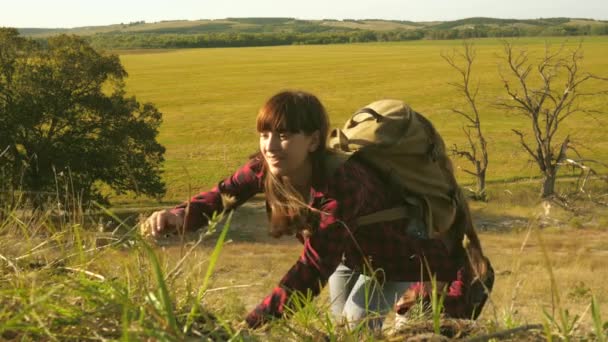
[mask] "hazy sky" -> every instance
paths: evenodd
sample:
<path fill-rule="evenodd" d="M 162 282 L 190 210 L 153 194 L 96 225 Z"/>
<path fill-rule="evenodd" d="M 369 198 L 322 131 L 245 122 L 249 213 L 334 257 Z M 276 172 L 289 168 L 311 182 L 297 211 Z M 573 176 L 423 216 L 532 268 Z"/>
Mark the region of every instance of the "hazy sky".
<path fill-rule="evenodd" d="M 355 19 L 374 18 L 419 21 L 452 20 L 478 16 L 522 19 L 556 17 L 575 17 L 608 20 L 608 0 L 357 0 L 184 0 L 160 1 L 146 0 L 0 0 L 0 26 L 23 27 L 42 27 L 49 28 L 115 24 L 144 20 L 148 22 L 181 19 L 193 20 L 200 19 L 219 19 L 229 17 L 293 17 L 301 19 Z"/>

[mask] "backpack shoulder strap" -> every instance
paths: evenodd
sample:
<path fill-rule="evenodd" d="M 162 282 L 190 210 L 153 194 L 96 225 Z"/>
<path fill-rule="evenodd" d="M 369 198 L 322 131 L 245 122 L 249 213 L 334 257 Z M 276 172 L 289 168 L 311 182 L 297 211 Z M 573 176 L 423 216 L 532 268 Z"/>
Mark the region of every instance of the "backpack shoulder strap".
<path fill-rule="evenodd" d="M 375 212 L 374 213 L 358 217 L 356 221 L 357 226 L 364 226 L 377 223 L 415 217 L 416 213 L 412 213 L 413 207 L 404 206 L 400 206 Z"/>
<path fill-rule="evenodd" d="M 356 223 L 358 227 L 367 226 L 373 224 L 403 219 L 417 220 L 420 225 L 415 225 L 409 224 L 405 229 L 407 234 L 410 236 L 421 239 L 425 239 L 436 238 L 442 241 L 450 254 L 453 250 L 456 242 L 449 234 L 444 234 L 438 237 L 432 237 L 428 236 L 428 230 L 425 225 L 423 220 L 424 210 L 420 205 L 410 205 L 408 202 L 406 205 L 378 211 L 367 215 L 361 216 L 356 219 Z"/>
<path fill-rule="evenodd" d="M 352 157 L 353 153 L 345 152 L 337 149 L 333 150 L 327 150 L 324 161 L 325 165 L 324 165 L 326 177 L 330 177 L 335 174 L 335 173 L 346 161 Z"/>

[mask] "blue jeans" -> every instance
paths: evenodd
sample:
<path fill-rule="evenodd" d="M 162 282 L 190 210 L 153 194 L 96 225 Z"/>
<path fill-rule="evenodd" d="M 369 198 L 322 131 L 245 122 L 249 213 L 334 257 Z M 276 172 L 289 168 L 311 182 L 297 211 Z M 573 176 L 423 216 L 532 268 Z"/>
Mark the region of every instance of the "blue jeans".
<path fill-rule="evenodd" d="M 412 282 L 396 282 L 387 281 L 382 284 L 380 284 L 373 278 L 354 271 L 342 264 L 340 264 L 328 280 L 331 309 L 335 319 L 348 324 L 351 329 L 359 324 L 361 320 L 366 319 L 369 327 L 373 329 L 380 329 L 383 323 L 384 317 L 392 308 L 395 303 L 410 286 Z"/>

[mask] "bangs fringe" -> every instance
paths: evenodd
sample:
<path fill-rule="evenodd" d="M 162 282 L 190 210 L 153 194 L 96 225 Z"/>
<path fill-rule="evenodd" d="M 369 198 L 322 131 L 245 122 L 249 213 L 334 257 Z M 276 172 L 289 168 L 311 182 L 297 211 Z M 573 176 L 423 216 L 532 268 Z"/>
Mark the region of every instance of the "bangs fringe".
<path fill-rule="evenodd" d="M 300 130 L 293 131 L 289 129 L 291 125 L 288 124 L 287 113 L 283 111 L 274 110 L 266 106 L 261 109 L 258 115 L 256 124 L 258 132 L 272 131 L 296 133 Z"/>
<path fill-rule="evenodd" d="M 256 127 L 258 132 L 273 131 L 295 133 L 303 132 L 309 134 L 320 128 L 324 129 L 328 125 L 321 122 L 326 116 L 325 110 L 315 97 L 314 99 L 318 103 L 311 103 L 310 95 L 299 92 L 294 93 L 284 92 L 276 95 L 269 100 L 259 111 L 256 121 Z M 318 115 L 317 111 L 322 111 L 322 115 Z"/>

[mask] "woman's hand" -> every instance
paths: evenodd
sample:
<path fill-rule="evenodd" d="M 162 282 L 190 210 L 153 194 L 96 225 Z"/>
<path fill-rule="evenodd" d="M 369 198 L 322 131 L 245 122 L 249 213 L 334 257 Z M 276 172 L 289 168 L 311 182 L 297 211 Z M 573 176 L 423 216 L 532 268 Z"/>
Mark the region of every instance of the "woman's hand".
<path fill-rule="evenodd" d="M 141 224 L 140 231 L 142 235 L 147 236 L 158 237 L 165 233 L 171 232 L 182 226 L 184 222 L 183 211 L 173 212 L 167 209 L 154 212 Z"/>

